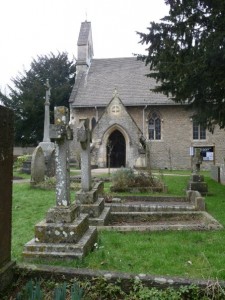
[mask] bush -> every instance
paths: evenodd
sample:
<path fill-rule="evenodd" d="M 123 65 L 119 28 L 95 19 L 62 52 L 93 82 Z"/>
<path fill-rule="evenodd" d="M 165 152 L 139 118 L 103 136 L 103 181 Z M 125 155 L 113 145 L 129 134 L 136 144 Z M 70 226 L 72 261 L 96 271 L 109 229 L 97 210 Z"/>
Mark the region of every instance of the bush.
<path fill-rule="evenodd" d="M 17 161 L 15 161 L 13 166 L 15 170 L 19 171 L 22 167 L 24 162 L 28 160 L 30 157 L 31 159 L 31 155 L 21 155 L 23 156 L 18 156 L 16 160 Z"/>
<path fill-rule="evenodd" d="M 112 178 L 112 186 L 111 191 L 124 192 L 129 191 L 130 188 L 147 188 L 149 187 L 153 188 L 157 187 L 158 188 L 162 188 L 163 186 L 163 182 L 149 173 L 146 174 L 142 172 L 142 173 L 135 174 L 133 169 L 123 168 L 122 168 L 113 173 Z"/>

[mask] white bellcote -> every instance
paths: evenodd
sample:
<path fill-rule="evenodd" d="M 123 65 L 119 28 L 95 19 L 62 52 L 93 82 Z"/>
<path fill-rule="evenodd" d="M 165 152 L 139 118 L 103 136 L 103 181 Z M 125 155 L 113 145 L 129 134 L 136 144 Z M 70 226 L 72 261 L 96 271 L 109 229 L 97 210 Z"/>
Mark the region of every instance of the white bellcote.
<path fill-rule="evenodd" d="M 78 48 L 77 65 L 85 65 L 89 67 L 91 62 L 91 60 L 94 54 L 93 51 L 92 31 L 91 28 L 91 22 L 88 22 L 86 21 L 81 23 L 80 31 L 77 44 Z"/>

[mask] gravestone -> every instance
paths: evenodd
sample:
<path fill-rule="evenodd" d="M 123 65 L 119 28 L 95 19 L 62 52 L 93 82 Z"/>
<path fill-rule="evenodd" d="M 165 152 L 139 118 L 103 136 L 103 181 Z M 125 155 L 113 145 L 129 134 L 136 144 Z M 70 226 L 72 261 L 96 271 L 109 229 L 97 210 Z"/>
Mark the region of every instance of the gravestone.
<path fill-rule="evenodd" d="M 204 176 L 202 175 L 200 175 L 200 167 L 202 163 L 202 157 L 199 148 L 195 148 L 195 152 L 193 157 L 192 160 L 193 168 L 192 170 L 192 174 L 189 181 L 187 189 L 189 190 L 198 191 L 202 195 L 206 195 L 208 192 L 208 186 L 206 182 L 204 180 Z"/>
<path fill-rule="evenodd" d="M 12 112 L 8 109 L 4 107 L 0 106 L 0 169 L 0 292 L 4 290 L 8 286 L 12 280 L 13 274 L 13 267 L 15 263 L 11 262 L 11 241 L 12 207 L 12 184 L 13 172 L 12 174 L 13 166 L 13 116 Z"/>
<path fill-rule="evenodd" d="M 52 152 L 51 150 L 50 156 L 49 154 L 48 159 L 46 162 L 46 170 L 45 175 L 48 177 L 54 177 L 55 175 L 55 148 Z"/>
<path fill-rule="evenodd" d="M 55 124 L 50 126 L 50 136 L 55 142 L 56 182 L 56 205 L 48 210 L 46 217 L 46 219 L 35 225 L 35 238 L 33 239 L 25 245 L 23 253 L 25 259 L 41 258 L 46 259 L 69 259 L 82 258 L 93 248 L 97 238 L 97 231 L 96 227 L 89 227 L 88 214 L 80 214 L 80 206 L 75 203 L 71 203 L 70 198 L 70 181 L 69 158 L 69 142 L 73 136 L 71 128 L 68 124 L 69 120 L 69 113 L 67 107 L 56 107 L 54 112 L 55 114 Z"/>
<path fill-rule="evenodd" d="M 104 183 L 100 182 L 96 183 L 92 188 L 91 171 L 91 157 L 90 152 L 91 132 L 89 128 L 89 119 L 81 119 L 77 132 L 77 140 L 80 144 L 81 168 L 81 190 L 76 193 L 76 200 L 80 205 L 82 213 L 86 213 L 89 215 L 89 219 L 90 225 L 98 226 L 99 225 L 106 225 L 109 219 L 110 209 L 109 207 L 105 207 L 105 203 L 103 198 L 98 197 L 100 191 L 104 190 Z"/>
<path fill-rule="evenodd" d="M 34 185 L 43 181 L 44 181 L 45 177 L 45 159 L 43 151 L 41 147 L 39 146 L 37 147 L 36 147 L 32 155 L 31 166 L 31 184 Z"/>

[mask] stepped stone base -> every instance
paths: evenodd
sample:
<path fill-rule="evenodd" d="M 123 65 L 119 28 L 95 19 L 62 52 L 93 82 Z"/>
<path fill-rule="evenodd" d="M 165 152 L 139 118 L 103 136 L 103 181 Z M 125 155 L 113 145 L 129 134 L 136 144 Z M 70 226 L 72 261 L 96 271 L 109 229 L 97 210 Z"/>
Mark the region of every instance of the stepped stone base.
<path fill-rule="evenodd" d="M 32 240 L 26 244 L 23 253 L 23 255 L 26 260 L 38 258 L 51 260 L 52 259 L 64 259 L 62 260 L 80 259 L 87 255 L 93 248 L 97 240 L 97 231 L 96 227 L 90 227 L 85 233 L 80 240 L 76 243 L 42 243 L 36 242 L 35 239 Z"/>
<path fill-rule="evenodd" d="M 45 259 L 72 259 L 84 257 L 90 250 L 94 248 L 94 245 L 97 240 L 97 230 L 95 227 L 89 228 L 88 214 L 80 214 L 80 207 L 75 204 L 73 204 L 68 207 L 56 207 L 49 209 L 46 220 L 39 222 L 35 227 L 35 238 L 28 242 L 24 247 L 23 255 L 26 260 L 38 258 Z"/>
<path fill-rule="evenodd" d="M 206 195 L 208 192 L 208 186 L 206 182 L 204 182 L 204 176 L 202 175 L 197 175 L 193 174 L 195 175 L 191 175 L 189 183 L 187 188 L 188 190 L 197 191 L 202 195 Z"/>
<path fill-rule="evenodd" d="M 46 222 L 49 223 L 61 222 L 64 223 L 71 223 L 76 218 L 80 215 L 80 207 L 78 206 L 74 203 L 67 207 L 63 207 L 57 206 L 54 207 L 49 209 L 46 216 Z"/>
<path fill-rule="evenodd" d="M 91 226 L 103 226 L 108 224 L 110 219 L 110 207 L 105 207 L 99 216 L 95 218 L 89 218 L 89 222 Z"/>
<path fill-rule="evenodd" d="M 83 191 L 81 190 L 76 193 L 76 201 L 80 203 L 81 204 L 92 204 L 96 202 L 98 198 L 98 191 L 97 189 L 93 189 L 89 191 Z"/>
<path fill-rule="evenodd" d="M 105 207 L 105 203 L 103 198 L 98 198 L 96 202 L 89 204 L 81 204 L 80 207 L 82 213 L 84 213 L 88 214 L 89 220 L 90 225 L 94 226 L 98 226 L 107 225 L 109 220 L 110 208 L 111 207 Z"/>
<path fill-rule="evenodd" d="M 89 225 L 88 216 L 83 214 L 80 215 L 80 216 L 76 218 L 74 222 L 70 223 L 48 223 L 44 220 L 35 225 L 35 241 L 43 243 L 77 243 L 83 235 L 88 229 Z"/>

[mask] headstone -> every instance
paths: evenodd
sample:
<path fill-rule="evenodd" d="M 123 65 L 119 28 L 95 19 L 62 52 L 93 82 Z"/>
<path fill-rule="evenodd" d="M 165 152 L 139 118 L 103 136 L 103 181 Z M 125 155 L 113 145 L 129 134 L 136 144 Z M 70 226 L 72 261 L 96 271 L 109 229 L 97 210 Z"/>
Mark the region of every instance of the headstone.
<path fill-rule="evenodd" d="M 75 203 L 71 203 L 70 198 L 70 181 L 69 158 L 69 140 L 71 140 L 73 136 L 71 128 L 68 124 L 69 120 L 69 110 L 65 107 L 56 107 L 54 111 L 55 115 L 55 124 L 50 126 L 50 136 L 55 142 L 56 182 L 56 205 L 48 210 L 46 217 L 46 219 L 35 225 L 35 238 L 25 245 L 23 253 L 25 259 L 41 258 L 46 259 L 69 259 L 82 258 L 93 248 L 97 238 L 97 232 L 96 227 L 89 228 L 88 214 L 80 214 L 80 206 Z"/>
<path fill-rule="evenodd" d="M 4 107 L 0 106 L 0 169 L 0 292 L 4 290 L 10 283 L 12 279 L 13 275 L 12 269 L 14 264 L 11 260 L 11 241 L 12 207 L 12 184 L 13 172 L 12 174 L 13 166 L 13 116 L 12 112 L 8 109 Z"/>
<path fill-rule="evenodd" d="M 31 184 L 36 184 L 41 182 L 44 181 L 45 175 L 45 159 L 43 151 L 41 147 L 39 145 L 34 151 L 32 155 L 31 168 Z"/>
<path fill-rule="evenodd" d="M 55 149 L 54 149 L 49 156 L 46 162 L 46 173 L 45 173 L 47 177 L 54 177 L 55 175 Z"/>

